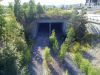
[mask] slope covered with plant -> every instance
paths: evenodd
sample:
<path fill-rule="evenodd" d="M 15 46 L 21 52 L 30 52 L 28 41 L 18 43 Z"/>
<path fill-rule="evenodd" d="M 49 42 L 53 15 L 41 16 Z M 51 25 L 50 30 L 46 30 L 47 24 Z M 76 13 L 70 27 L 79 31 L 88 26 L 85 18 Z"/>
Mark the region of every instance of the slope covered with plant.
<path fill-rule="evenodd" d="M 27 68 L 26 68 L 29 62 L 30 58 L 30 53 L 29 48 L 26 43 L 25 40 L 24 36 L 24 32 L 23 32 L 24 30 L 22 26 L 17 22 L 15 17 L 13 13 L 10 8 L 7 8 L 7 10 L 4 10 L 4 7 L 0 5 L 0 31 L 1 29 L 0 38 L 1 36 L 0 41 L 0 75 L 26 75 L 27 71 Z M 5 12 L 6 11 L 8 12 Z"/>

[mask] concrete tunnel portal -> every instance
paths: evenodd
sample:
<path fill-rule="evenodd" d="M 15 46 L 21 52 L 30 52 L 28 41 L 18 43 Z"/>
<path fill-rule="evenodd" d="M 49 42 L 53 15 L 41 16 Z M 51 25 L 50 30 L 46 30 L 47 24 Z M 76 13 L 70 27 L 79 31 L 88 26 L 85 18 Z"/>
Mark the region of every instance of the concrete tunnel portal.
<path fill-rule="evenodd" d="M 52 30 L 55 30 L 56 33 L 60 33 L 63 34 L 63 24 L 64 26 L 63 22 L 59 22 L 51 23 L 45 22 L 47 23 L 38 23 L 38 33 L 41 32 L 48 32 L 46 33 L 51 34 Z"/>
<path fill-rule="evenodd" d="M 45 33 L 48 33 L 50 35 L 52 32 L 52 30 L 55 30 L 56 34 L 61 34 L 65 36 L 66 34 L 67 29 L 68 27 L 67 20 L 65 19 L 41 19 L 37 20 L 37 21 L 32 23 L 33 27 L 32 31 L 33 37 L 34 38 L 35 38 L 40 34 L 41 35 Z"/>

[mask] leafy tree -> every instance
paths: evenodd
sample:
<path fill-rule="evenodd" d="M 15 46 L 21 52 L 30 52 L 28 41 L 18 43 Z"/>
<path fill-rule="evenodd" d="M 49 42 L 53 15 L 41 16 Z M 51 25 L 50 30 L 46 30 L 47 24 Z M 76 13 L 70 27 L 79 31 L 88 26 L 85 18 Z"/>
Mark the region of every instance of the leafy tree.
<path fill-rule="evenodd" d="M 4 40 L 0 39 L 0 43 L 4 44 L 2 46 L 1 44 L 0 51 L 0 75 L 21 75 L 22 70 L 25 68 L 26 68 L 30 58 L 29 55 L 30 57 L 30 52 L 27 50 L 29 50 L 27 45 L 24 39 L 23 28 L 19 23 L 17 23 L 16 19 L 13 13 L 11 12 L 8 13 L 7 11 L 7 16 L 4 12 L 3 15 L 1 15 L 0 16 L 0 17 L 4 17 L 2 18 L 4 19 L 0 20 L 0 24 L 4 25 L 2 20 L 6 21 L 5 22 L 5 27 L 0 29 L 3 29 L 3 35 L 0 36 L 4 38 Z M 26 74 L 26 70 L 25 69 L 24 74 Z M 1 12 L 0 10 L 0 15 L 1 13 Z M 4 14 L 6 16 L 3 16 Z M 26 56 L 27 54 L 27 58 Z M 25 63 L 24 61 L 25 59 Z M 2 11 L 3 13 L 3 10 Z M 1 8 L 0 9 L 1 10 Z"/>
<path fill-rule="evenodd" d="M 44 9 L 44 13 L 47 9 L 47 8 L 44 4 L 42 7 Z"/>
<path fill-rule="evenodd" d="M 20 0 L 14 0 L 14 13 L 17 20 L 18 21 L 20 21 L 20 15 L 21 9 Z"/>
<path fill-rule="evenodd" d="M 22 13 L 21 11 L 22 14 L 22 19 L 24 28 L 27 24 L 28 16 L 29 8 L 29 4 L 25 2 L 26 3 L 22 3 L 24 4 L 21 6 Z"/>
<path fill-rule="evenodd" d="M 75 34 L 76 40 L 81 41 L 83 40 L 86 33 L 85 34 L 86 30 L 86 26 L 85 28 L 86 20 L 82 17 L 80 17 L 80 21 L 79 19 L 80 24 L 78 28 L 77 28 L 75 33 L 76 35 Z"/>
<path fill-rule="evenodd" d="M 22 10 L 26 12 L 27 13 L 28 13 L 28 9 L 29 5 L 28 7 L 29 4 L 25 2 L 24 2 L 22 6 Z"/>
<path fill-rule="evenodd" d="M 40 3 L 38 3 L 37 6 L 37 13 L 39 16 L 40 17 L 42 13 L 43 15 L 44 11 L 44 10 Z"/>
<path fill-rule="evenodd" d="M 6 23 L 4 17 L 4 11 L 2 6 L 0 4 L 0 40 L 3 39 L 4 35 L 5 23 Z"/>
<path fill-rule="evenodd" d="M 28 16 L 30 21 L 32 21 L 36 16 L 36 6 L 34 0 L 30 0 L 29 3 L 29 9 Z"/>
<path fill-rule="evenodd" d="M 14 11 L 14 8 L 12 3 L 9 3 L 8 9 L 9 7 L 11 11 Z"/>
<path fill-rule="evenodd" d="M 76 9 L 73 9 L 73 12 L 70 18 L 70 22 L 73 27 L 74 27 L 75 33 L 75 37 L 77 41 L 79 41 L 83 40 L 83 39 L 85 35 L 85 31 L 86 29 L 85 24 L 87 23 L 83 16 L 84 16 L 84 13 L 83 12 L 79 15 Z"/>

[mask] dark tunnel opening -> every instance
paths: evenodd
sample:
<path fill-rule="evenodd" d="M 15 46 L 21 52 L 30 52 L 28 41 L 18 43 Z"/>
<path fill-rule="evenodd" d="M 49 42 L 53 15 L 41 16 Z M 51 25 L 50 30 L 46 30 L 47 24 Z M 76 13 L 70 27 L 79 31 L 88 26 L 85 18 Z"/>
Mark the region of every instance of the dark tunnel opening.
<path fill-rule="evenodd" d="M 55 23 L 38 23 L 38 33 L 44 32 L 42 33 L 48 33 L 48 34 L 52 32 L 52 30 L 55 30 L 56 33 L 61 33 L 62 35 L 63 31 L 63 23 L 59 22 Z"/>
<path fill-rule="evenodd" d="M 59 43 L 60 46 L 61 44 L 64 40 L 66 35 L 65 34 L 63 31 L 63 29 L 64 23 L 62 22 L 48 23 L 49 22 L 45 23 L 38 23 L 37 36 L 35 36 L 39 39 L 41 39 L 41 38 L 46 40 L 46 38 L 48 38 L 51 34 L 54 29 L 56 33 L 56 37 Z"/>
<path fill-rule="evenodd" d="M 54 30 L 55 30 L 56 33 L 63 33 L 63 23 L 51 23 L 51 31 Z"/>
<path fill-rule="evenodd" d="M 38 23 L 38 33 L 41 32 L 49 33 L 49 23 Z"/>

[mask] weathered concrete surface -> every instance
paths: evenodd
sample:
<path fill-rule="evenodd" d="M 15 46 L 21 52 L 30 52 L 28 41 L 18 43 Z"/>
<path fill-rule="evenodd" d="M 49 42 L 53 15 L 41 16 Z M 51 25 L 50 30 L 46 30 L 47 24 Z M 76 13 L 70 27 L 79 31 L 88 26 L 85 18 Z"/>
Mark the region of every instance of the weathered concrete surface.
<path fill-rule="evenodd" d="M 62 30 L 64 34 L 66 34 L 67 28 L 68 27 L 67 20 L 65 19 L 61 19 L 57 18 L 59 19 L 39 19 L 35 21 L 34 20 L 31 24 L 32 29 L 31 27 L 30 29 L 32 33 L 33 38 L 35 38 L 37 35 L 39 23 L 50 23 L 48 24 L 50 27 L 50 24 L 55 23 L 63 23 L 61 24 L 62 26 Z"/>

